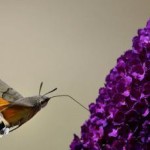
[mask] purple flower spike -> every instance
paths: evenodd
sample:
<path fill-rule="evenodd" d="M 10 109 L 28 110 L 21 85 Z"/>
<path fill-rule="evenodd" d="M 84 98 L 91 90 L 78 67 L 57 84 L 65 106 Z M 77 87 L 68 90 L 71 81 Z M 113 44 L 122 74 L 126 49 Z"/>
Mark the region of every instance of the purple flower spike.
<path fill-rule="evenodd" d="M 132 50 L 128 50 L 121 56 L 117 60 L 117 64 L 110 72 L 107 76 L 105 86 L 106 87 L 100 88 L 98 98 L 97 96 L 96 102 L 89 105 L 90 115 L 89 119 L 82 125 L 81 130 L 81 138 L 74 134 L 74 139 L 71 144 L 70 147 L 71 150 L 150 150 L 150 19 L 145 28 L 138 30 L 138 35 L 133 38 L 133 45 Z"/>

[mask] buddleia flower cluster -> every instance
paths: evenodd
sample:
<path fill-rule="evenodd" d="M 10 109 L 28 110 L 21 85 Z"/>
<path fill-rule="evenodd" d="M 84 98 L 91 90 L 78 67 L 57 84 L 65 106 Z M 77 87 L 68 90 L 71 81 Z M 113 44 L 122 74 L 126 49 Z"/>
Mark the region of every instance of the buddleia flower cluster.
<path fill-rule="evenodd" d="M 137 35 L 133 39 L 132 49 L 127 50 L 126 52 L 117 59 L 117 64 L 110 72 L 106 77 L 105 82 L 105 86 L 99 89 L 99 94 L 96 100 L 96 102 L 89 105 L 90 115 L 89 119 L 85 121 L 81 128 L 81 138 L 74 134 L 74 138 L 70 146 L 70 150 L 150 150 L 150 19 L 145 28 L 138 30 Z"/>

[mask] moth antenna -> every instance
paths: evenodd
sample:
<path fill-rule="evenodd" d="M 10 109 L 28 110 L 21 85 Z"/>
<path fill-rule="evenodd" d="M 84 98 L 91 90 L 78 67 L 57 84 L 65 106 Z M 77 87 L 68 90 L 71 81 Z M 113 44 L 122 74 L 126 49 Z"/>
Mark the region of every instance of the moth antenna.
<path fill-rule="evenodd" d="M 40 96 L 43 84 L 43 82 L 41 82 L 40 85 L 39 92 L 39 96 Z"/>
<path fill-rule="evenodd" d="M 50 97 L 51 100 L 51 98 L 62 97 L 69 97 L 70 98 L 79 105 L 83 108 L 89 112 L 89 109 L 87 108 L 78 101 L 71 96 L 69 95 L 58 95 Z"/>
<path fill-rule="evenodd" d="M 48 92 L 41 96 L 45 96 L 48 95 L 48 94 L 53 92 L 57 90 L 57 88 L 54 88 L 54 89 Z"/>

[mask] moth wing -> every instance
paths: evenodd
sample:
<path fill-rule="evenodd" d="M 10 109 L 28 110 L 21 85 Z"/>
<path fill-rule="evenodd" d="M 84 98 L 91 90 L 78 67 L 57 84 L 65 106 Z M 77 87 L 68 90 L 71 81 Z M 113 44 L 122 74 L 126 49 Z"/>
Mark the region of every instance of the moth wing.
<path fill-rule="evenodd" d="M 23 98 L 23 96 L 19 93 L 4 82 L 0 79 L 0 97 L 5 99 L 6 100 L 11 101 L 9 102 L 13 102 L 19 99 Z"/>

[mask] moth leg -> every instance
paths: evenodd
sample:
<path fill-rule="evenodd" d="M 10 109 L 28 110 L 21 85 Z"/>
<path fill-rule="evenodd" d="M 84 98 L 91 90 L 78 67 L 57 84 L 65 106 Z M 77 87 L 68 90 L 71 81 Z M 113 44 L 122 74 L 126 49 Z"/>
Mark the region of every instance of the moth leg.
<path fill-rule="evenodd" d="M 11 132 L 19 128 L 21 126 L 14 126 L 13 128 L 8 131 Z"/>

